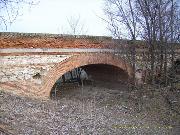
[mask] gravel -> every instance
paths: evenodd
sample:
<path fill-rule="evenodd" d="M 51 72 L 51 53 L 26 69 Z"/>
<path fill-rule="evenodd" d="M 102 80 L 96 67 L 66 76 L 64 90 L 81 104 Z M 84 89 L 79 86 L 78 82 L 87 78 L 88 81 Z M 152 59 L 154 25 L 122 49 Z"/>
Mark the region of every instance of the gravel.
<path fill-rule="evenodd" d="M 0 135 L 6 134 L 23 135 L 73 135 L 77 134 L 88 135 L 114 135 L 125 134 L 145 135 L 175 135 L 180 133 L 180 115 L 178 114 L 180 101 L 179 100 L 179 91 L 173 91 L 176 93 L 170 94 L 169 90 L 149 90 L 137 90 L 131 91 L 124 87 L 117 89 L 113 89 L 94 86 L 86 86 L 83 88 L 79 87 L 73 88 L 67 88 L 58 92 L 57 97 L 49 100 L 43 100 L 20 96 L 11 93 L 5 92 L 1 88 L 0 95 Z M 175 94 L 178 95 L 172 100 L 177 102 L 170 104 L 165 97 L 170 97 Z"/>

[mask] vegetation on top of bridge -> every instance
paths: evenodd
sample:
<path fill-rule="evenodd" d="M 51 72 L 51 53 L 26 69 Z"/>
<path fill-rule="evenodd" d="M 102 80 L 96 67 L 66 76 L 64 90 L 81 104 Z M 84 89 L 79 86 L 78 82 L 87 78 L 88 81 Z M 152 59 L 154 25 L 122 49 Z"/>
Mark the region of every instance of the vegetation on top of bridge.
<path fill-rule="evenodd" d="M 0 37 L 31 37 L 46 38 L 65 38 L 72 39 L 76 38 L 79 39 L 83 39 L 98 40 L 112 40 L 112 37 L 104 36 L 99 36 L 83 35 L 76 35 L 62 34 L 58 34 L 42 33 L 27 33 L 11 32 L 0 32 Z"/>

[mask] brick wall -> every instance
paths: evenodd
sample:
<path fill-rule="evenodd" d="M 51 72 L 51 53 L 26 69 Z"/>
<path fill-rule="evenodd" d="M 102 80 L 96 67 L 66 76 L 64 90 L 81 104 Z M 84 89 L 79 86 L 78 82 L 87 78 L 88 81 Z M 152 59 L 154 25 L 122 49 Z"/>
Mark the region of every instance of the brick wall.
<path fill-rule="evenodd" d="M 96 37 L 92 36 L 79 36 L 67 35 L 49 34 L 44 34 L 18 33 L 0 33 L 0 48 L 112 48 L 113 46 L 111 37 L 107 37 L 97 36 Z"/>

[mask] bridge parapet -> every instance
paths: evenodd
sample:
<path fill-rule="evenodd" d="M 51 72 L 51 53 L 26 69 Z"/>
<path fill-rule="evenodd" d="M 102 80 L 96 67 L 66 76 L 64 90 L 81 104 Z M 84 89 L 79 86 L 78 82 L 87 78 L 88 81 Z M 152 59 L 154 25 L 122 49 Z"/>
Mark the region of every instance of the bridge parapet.
<path fill-rule="evenodd" d="M 32 33 L 0 33 L 0 44 L 1 44 L 0 48 L 110 48 L 113 46 L 111 37 L 99 36 L 87 36 L 81 35 L 83 36 L 73 35 L 54 34 L 50 34 Z"/>

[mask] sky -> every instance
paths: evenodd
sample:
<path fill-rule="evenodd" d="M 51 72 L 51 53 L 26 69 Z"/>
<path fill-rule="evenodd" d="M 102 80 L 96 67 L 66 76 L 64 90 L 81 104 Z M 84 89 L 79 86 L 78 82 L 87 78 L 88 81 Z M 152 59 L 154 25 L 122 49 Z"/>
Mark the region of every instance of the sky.
<path fill-rule="evenodd" d="M 37 33 L 42 33 L 63 34 L 68 34 L 69 28 L 68 18 L 69 20 L 73 17 L 74 18 L 80 18 L 80 20 L 79 24 L 83 24 L 83 28 L 85 32 L 81 34 L 99 36 L 103 36 L 107 35 L 108 36 L 110 35 L 107 29 L 107 25 L 100 17 L 104 18 L 105 17 L 103 11 L 103 0 L 40 0 L 39 4 L 36 5 L 30 8 L 29 8 L 25 6 L 23 10 L 23 14 L 17 18 L 15 22 L 8 26 L 7 31 L 10 32 L 16 32 Z"/>

